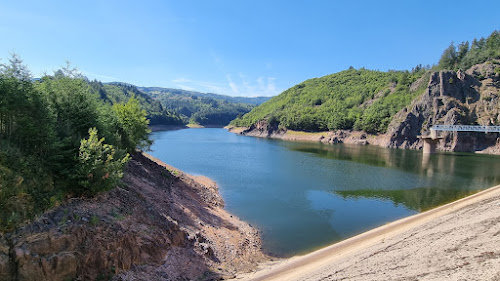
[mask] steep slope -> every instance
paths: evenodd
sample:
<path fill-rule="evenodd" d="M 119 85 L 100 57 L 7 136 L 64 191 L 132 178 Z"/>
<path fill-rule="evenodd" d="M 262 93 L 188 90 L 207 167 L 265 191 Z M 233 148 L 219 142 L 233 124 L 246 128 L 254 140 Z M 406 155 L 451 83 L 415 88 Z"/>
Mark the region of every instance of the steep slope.
<path fill-rule="evenodd" d="M 216 184 L 207 178 L 190 176 L 147 155 L 135 154 L 129 163 L 122 185 L 93 199 L 75 198 L 43 215 L 33 222 L 8 233 L 0 234 L 0 280 L 191 280 L 212 280 L 233 275 L 236 271 L 249 270 L 266 257 L 260 251 L 260 240 L 257 230 L 222 210 L 223 202 L 218 193 Z"/>
<path fill-rule="evenodd" d="M 412 148 L 421 148 L 423 144 L 416 136 L 427 133 L 433 124 L 444 124 L 448 125 L 459 124 L 500 125 L 500 107 L 499 103 L 500 89 L 500 74 L 498 70 L 500 66 L 500 60 L 493 60 L 482 64 L 474 65 L 465 72 L 443 71 L 432 73 L 425 92 L 409 106 L 397 113 L 389 126 L 388 133 L 389 139 L 383 144 L 389 147 Z M 500 151 L 498 134 L 494 133 L 489 134 L 466 132 L 441 132 L 444 140 L 440 145 L 440 149 L 446 151 L 472 151 L 483 150 L 490 147 L 489 152 Z"/>
<path fill-rule="evenodd" d="M 249 127 L 259 121 L 266 120 L 271 124 L 277 125 L 281 128 L 304 131 L 320 131 L 344 129 L 352 129 L 363 130 L 373 133 L 385 131 L 393 115 L 409 103 L 425 89 L 422 84 L 416 83 L 427 72 L 423 69 L 419 69 L 412 72 L 402 71 L 395 71 L 385 72 L 362 69 L 351 69 L 319 78 L 310 79 L 291 88 L 254 109 L 249 113 L 233 121 L 231 125 Z"/>
<path fill-rule="evenodd" d="M 391 117 L 386 134 L 371 134 L 365 131 L 347 130 L 335 130 L 319 133 L 303 134 L 292 131 L 285 127 L 280 127 L 281 123 L 265 118 L 256 122 L 240 133 L 252 136 L 278 138 L 287 140 L 316 141 L 327 143 L 375 144 L 385 147 L 421 149 L 424 144 L 418 136 L 428 134 L 431 126 L 437 124 L 452 125 L 457 124 L 500 125 L 500 107 L 499 103 L 500 91 L 500 60 L 492 60 L 481 64 L 475 65 L 466 71 L 452 71 L 446 70 L 434 72 L 429 72 L 413 83 L 410 88 L 424 89 L 422 93 L 414 100 Z M 498 133 L 457 132 L 439 132 L 443 138 L 438 147 L 440 151 L 482 151 L 496 154 L 500 154 L 500 139 Z M 258 112 L 259 108 L 254 111 Z"/>
<path fill-rule="evenodd" d="M 143 109 L 147 111 L 148 117 L 151 125 L 180 125 L 184 123 L 181 116 L 173 111 L 163 107 L 161 103 L 152 98 L 139 90 L 133 85 L 125 83 L 114 83 L 104 84 L 97 81 L 93 81 L 89 84 L 94 91 L 99 94 L 100 98 L 105 101 L 112 104 L 122 102 L 126 102 L 131 96 L 135 96 L 139 101 Z"/>
<path fill-rule="evenodd" d="M 452 43 L 443 53 L 438 64 L 432 67 L 419 65 L 410 71 L 392 71 L 386 72 L 350 69 L 330 75 L 305 81 L 289 89 L 265 103 L 255 108 L 249 113 L 231 122 L 233 126 L 247 128 L 233 129 L 239 133 L 253 136 L 279 138 L 288 140 L 317 141 L 328 143 L 338 143 L 375 144 L 387 147 L 420 149 L 424 143 L 417 137 L 422 134 L 427 134 L 433 124 L 500 125 L 498 104 L 500 67 L 500 31 L 495 31 L 487 38 L 474 39 L 471 44 L 464 42 L 456 46 Z M 442 133 L 444 139 L 438 149 L 445 151 L 483 151 L 487 153 L 500 153 L 500 141 L 497 133 Z"/>

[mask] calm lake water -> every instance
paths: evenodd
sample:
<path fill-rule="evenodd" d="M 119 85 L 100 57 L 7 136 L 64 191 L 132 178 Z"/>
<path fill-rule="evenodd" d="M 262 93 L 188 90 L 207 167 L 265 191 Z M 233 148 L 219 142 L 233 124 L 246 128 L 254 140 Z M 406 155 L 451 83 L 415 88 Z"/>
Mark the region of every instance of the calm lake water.
<path fill-rule="evenodd" d="M 207 128 L 157 132 L 152 133 L 154 142 L 152 155 L 188 173 L 208 176 L 217 182 L 228 211 L 247 221 L 261 230 L 265 252 L 284 257 L 311 251 L 391 221 L 446 203 L 500 183 L 500 157 L 462 153 L 447 153 L 425 156 L 419 151 L 388 149 L 372 146 L 328 145 L 313 143 L 303 143 L 264 139 L 236 135 L 225 130 Z"/>

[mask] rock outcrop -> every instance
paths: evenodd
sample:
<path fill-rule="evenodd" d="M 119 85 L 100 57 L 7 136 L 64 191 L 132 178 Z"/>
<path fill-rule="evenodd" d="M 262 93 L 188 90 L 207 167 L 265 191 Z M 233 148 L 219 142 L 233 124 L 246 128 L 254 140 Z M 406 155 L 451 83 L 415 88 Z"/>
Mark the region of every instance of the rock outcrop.
<path fill-rule="evenodd" d="M 268 120 L 261 120 L 253 124 L 247 129 L 243 130 L 240 134 L 257 137 L 261 137 L 268 138 L 278 137 L 286 132 L 286 130 L 282 129 L 280 129 L 277 122 L 273 122 Z"/>
<path fill-rule="evenodd" d="M 393 118 L 385 134 L 373 135 L 358 131 L 342 130 L 327 132 L 307 134 L 289 134 L 285 128 L 280 128 L 276 122 L 272 123 L 267 120 L 261 120 L 245 130 L 239 130 L 238 133 L 251 136 L 303 141 L 315 141 L 332 144 L 338 143 L 361 144 L 371 144 L 386 147 L 409 149 L 421 149 L 424 143 L 418 136 L 428 134 L 432 125 L 455 125 L 459 124 L 470 125 L 500 125 L 500 61 L 496 60 L 473 66 L 466 71 L 441 71 L 431 73 L 429 80 L 424 80 L 425 75 L 410 86 L 414 90 L 418 88 L 424 83 L 428 83 L 426 90 L 409 105 L 398 112 Z M 437 148 L 442 151 L 460 151 L 469 152 L 480 151 L 487 153 L 500 154 L 500 139 L 498 133 L 461 132 L 439 132 L 443 139 Z M 374 101 L 369 99 L 368 103 Z"/>
<path fill-rule="evenodd" d="M 426 90 L 420 97 L 413 101 L 411 105 L 397 113 L 390 124 L 387 131 L 387 141 L 383 142 L 382 146 L 418 149 L 422 147 L 423 143 L 417 136 L 427 134 L 431 126 L 435 124 L 451 125 L 462 124 L 495 125 L 500 124 L 500 113 L 499 98 L 500 80 L 499 74 L 495 72 L 500 63 L 496 61 L 474 66 L 465 72 L 442 71 L 432 73 Z M 461 132 L 439 132 L 444 139 L 437 148 L 443 151 L 476 151 L 494 147 L 498 141 L 498 133 L 487 134 L 483 133 Z"/>
<path fill-rule="evenodd" d="M 260 251 L 261 244 L 258 232 L 249 225 L 232 216 L 223 210 L 223 201 L 214 182 L 206 178 L 187 175 L 147 155 L 135 154 L 129 163 L 122 185 L 93 199 L 76 198 L 50 211 L 31 223 L 0 236 L 0 280 L 10 281 L 31 280 L 186 280 L 211 280 L 231 276 L 238 270 L 249 270 L 266 257 Z"/>

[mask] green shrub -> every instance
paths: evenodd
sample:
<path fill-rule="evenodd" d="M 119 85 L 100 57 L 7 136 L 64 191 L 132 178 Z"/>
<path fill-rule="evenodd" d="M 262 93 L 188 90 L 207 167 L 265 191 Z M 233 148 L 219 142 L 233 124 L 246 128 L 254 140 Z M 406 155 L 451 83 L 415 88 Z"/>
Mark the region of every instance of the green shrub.
<path fill-rule="evenodd" d="M 147 118 L 147 114 L 145 110 L 141 109 L 139 102 L 135 97 L 131 97 L 127 103 L 118 103 L 113 105 L 113 109 L 118 119 L 118 125 L 121 136 L 121 141 L 122 147 L 126 149 L 129 152 L 133 152 L 136 148 L 147 149 L 152 143 L 149 139 L 148 135 L 150 131 L 148 127 L 149 121 Z"/>
<path fill-rule="evenodd" d="M 115 150 L 112 145 L 106 144 L 104 142 L 104 138 L 99 139 L 97 133 L 97 129 L 93 128 L 89 130 L 89 135 L 88 139 L 82 139 L 79 151 L 77 172 L 75 176 L 78 184 L 74 193 L 81 195 L 93 195 L 98 192 L 108 190 L 114 187 L 123 175 L 123 167 L 129 159 L 129 155 L 127 154 L 121 158 L 115 159 Z"/>

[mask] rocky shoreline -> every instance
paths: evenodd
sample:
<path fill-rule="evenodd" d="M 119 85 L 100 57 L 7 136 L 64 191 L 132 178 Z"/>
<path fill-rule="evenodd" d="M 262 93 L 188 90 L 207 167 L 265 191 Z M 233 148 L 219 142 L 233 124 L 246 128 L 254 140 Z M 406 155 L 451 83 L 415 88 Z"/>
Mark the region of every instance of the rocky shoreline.
<path fill-rule="evenodd" d="M 44 214 L 34 221 L 0 237 L 0 280 L 118 280 L 218 280 L 232 277 L 238 272 L 253 270 L 259 263 L 269 258 L 261 252 L 260 232 L 223 209 L 224 203 L 218 192 L 217 184 L 206 177 L 188 175 L 147 154 L 135 154 L 129 163 L 121 185 L 92 199 L 74 198 Z"/>
<path fill-rule="evenodd" d="M 279 139 L 288 141 L 309 142 L 318 142 L 326 144 L 335 144 L 340 143 L 362 145 L 369 145 L 367 144 L 383 146 L 383 145 L 387 138 L 386 134 L 373 135 L 360 131 L 341 130 L 326 132 L 305 132 L 289 130 L 269 130 L 266 128 L 267 124 L 263 121 L 259 121 L 256 125 L 249 128 L 241 127 L 226 127 L 227 131 L 237 134 L 248 136 L 264 138 Z"/>
<path fill-rule="evenodd" d="M 431 73 L 425 91 L 409 105 L 398 112 L 393 118 L 385 134 L 369 134 L 363 131 L 341 130 L 326 132 L 300 132 L 288 130 L 276 124 L 268 124 L 267 120 L 261 120 L 247 128 L 228 127 L 231 132 L 249 136 L 280 139 L 291 141 L 311 141 L 331 144 L 340 143 L 365 145 L 370 144 L 384 147 L 408 149 L 422 149 L 423 143 L 419 136 L 428 134 L 431 126 L 435 124 L 453 125 L 462 124 L 495 125 L 500 121 L 500 109 L 498 105 L 500 100 L 500 74 L 497 73 L 496 64 L 490 63 L 483 63 L 472 67 L 465 72 L 443 71 Z M 438 132 L 442 139 L 438 146 L 438 151 L 469 152 L 476 152 L 490 154 L 500 154 L 500 133 L 464 132 Z M 421 79 L 415 83 L 414 87 L 418 88 L 425 81 Z"/>

